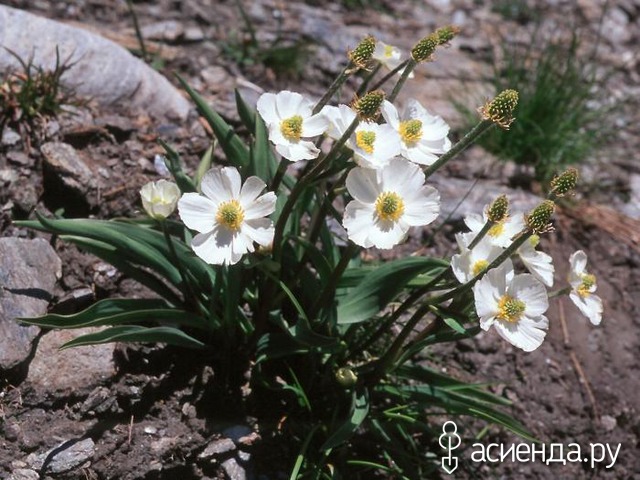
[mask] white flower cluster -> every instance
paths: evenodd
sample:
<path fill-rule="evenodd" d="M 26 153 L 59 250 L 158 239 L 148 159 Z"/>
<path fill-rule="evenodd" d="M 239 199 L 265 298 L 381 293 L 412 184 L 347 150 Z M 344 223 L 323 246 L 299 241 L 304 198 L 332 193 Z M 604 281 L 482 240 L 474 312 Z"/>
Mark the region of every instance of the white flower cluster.
<path fill-rule="evenodd" d="M 532 235 L 516 250 L 516 256 L 529 273 L 515 274 L 513 261 L 508 258 L 498 267 L 487 272 L 473 287 L 475 305 L 482 329 L 488 330 L 492 325 L 502 337 L 517 347 L 529 352 L 539 348 L 545 337 L 550 323 L 545 315 L 549 305 L 549 298 L 546 287 L 553 287 L 555 270 L 551 256 L 536 249 L 539 239 L 537 235 Z M 488 221 L 488 205 L 482 215 L 468 215 L 464 221 L 471 231 L 455 235 L 461 252 L 452 257 L 451 265 L 453 273 L 461 283 L 466 283 L 483 273 L 492 262 L 501 255 L 525 228 L 524 214 L 520 213 L 508 216 L 492 225 L 483 237 L 471 248 L 472 243 Z M 602 315 L 602 300 L 592 293 L 596 290 L 595 276 L 586 272 L 586 255 L 582 250 L 571 255 L 569 281 L 571 288 L 570 298 L 585 316 L 596 326 L 600 323 Z"/>

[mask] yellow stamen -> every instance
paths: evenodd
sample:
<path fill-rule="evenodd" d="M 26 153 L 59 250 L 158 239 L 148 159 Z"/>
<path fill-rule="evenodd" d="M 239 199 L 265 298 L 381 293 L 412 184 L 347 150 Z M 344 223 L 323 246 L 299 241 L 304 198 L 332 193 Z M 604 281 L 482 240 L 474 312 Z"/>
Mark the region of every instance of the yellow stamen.
<path fill-rule="evenodd" d="M 519 321 L 526 308 L 526 304 L 522 301 L 509 296 L 510 295 L 503 295 L 498 304 L 499 314 L 498 312 L 497 318 L 501 320 L 514 323 Z"/>
<path fill-rule="evenodd" d="M 588 297 L 591 293 L 591 289 L 596 285 L 596 279 L 595 275 L 591 274 L 582 274 L 582 284 L 578 287 L 577 291 L 580 296 L 584 298 Z"/>
<path fill-rule="evenodd" d="M 384 55 L 387 59 L 388 58 L 392 57 L 393 53 L 393 46 L 389 45 L 386 45 L 384 49 Z"/>
<path fill-rule="evenodd" d="M 380 219 L 385 220 L 397 221 L 403 214 L 405 209 L 404 203 L 401 197 L 394 192 L 383 192 L 378 197 L 375 204 L 376 213 Z"/>
<path fill-rule="evenodd" d="M 376 137 L 375 132 L 371 131 L 361 131 L 356 132 L 356 145 L 368 154 L 372 154 L 374 151 L 374 145 Z"/>
<path fill-rule="evenodd" d="M 487 233 L 490 236 L 495 238 L 500 236 L 503 234 L 504 230 L 504 222 L 497 222 L 496 224 L 491 227 Z"/>
<path fill-rule="evenodd" d="M 240 204 L 237 200 L 230 200 L 230 201 L 221 203 L 216 214 L 216 221 L 222 225 L 233 231 L 238 231 L 240 228 L 244 220 L 244 211 Z"/>
<path fill-rule="evenodd" d="M 472 267 L 472 271 L 474 276 L 476 276 L 488 267 L 489 263 L 487 260 L 482 259 L 475 262 Z"/>
<path fill-rule="evenodd" d="M 414 119 L 401 122 L 399 128 L 399 132 L 402 139 L 405 143 L 410 144 L 414 143 L 420 140 L 423 134 L 422 127 L 422 121 Z"/>
<path fill-rule="evenodd" d="M 300 115 L 296 115 L 281 121 L 280 125 L 281 133 L 287 140 L 292 141 L 297 141 L 301 139 L 303 119 Z"/>

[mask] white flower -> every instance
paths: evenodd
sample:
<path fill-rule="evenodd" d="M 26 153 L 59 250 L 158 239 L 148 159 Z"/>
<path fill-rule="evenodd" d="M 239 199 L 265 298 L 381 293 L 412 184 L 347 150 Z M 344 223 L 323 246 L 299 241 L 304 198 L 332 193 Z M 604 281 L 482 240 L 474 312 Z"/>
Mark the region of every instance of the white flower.
<path fill-rule="evenodd" d="M 327 135 L 336 141 L 341 138 L 351 124 L 356 118 L 356 113 L 347 105 L 341 104 L 337 106 L 326 105 L 320 112 L 327 120 L 328 124 L 327 131 Z"/>
<path fill-rule="evenodd" d="M 521 212 L 517 214 L 509 216 L 493 225 L 485 237 L 489 238 L 494 245 L 506 248 L 512 243 L 512 238 L 523 230 L 525 225 L 524 220 L 524 216 Z M 476 214 L 469 214 L 464 220 L 466 225 L 472 232 L 476 234 L 480 232 L 488 220 L 487 211 L 489 205 L 486 205 L 482 215 Z"/>
<path fill-rule="evenodd" d="M 161 220 L 166 218 L 172 214 L 180 197 L 180 190 L 176 184 L 172 182 L 163 179 L 156 182 L 150 182 L 146 184 L 141 188 L 140 193 L 143 207 L 149 216 L 156 219 Z"/>
<path fill-rule="evenodd" d="M 376 41 L 375 47 L 372 58 L 378 61 L 389 70 L 393 70 L 399 66 L 403 62 L 402 53 L 400 49 L 394 46 L 385 43 L 381 41 Z M 407 78 L 413 78 L 414 76 L 412 71 Z M 404 70 L 403 68 L 398 73 L 400 76 Z"/>
<path fill-rule="evenodd" d="M 346 182 L 347 189 L 354 199 L 346 206 L 343 220 L 343 224 L 351 241 L 366 248 L 374 246 L 383 249 L 389 249 L 404 239 L 410 227 L 426 225 L 436 219 L 439 211 L 439 193 L 432 187 L 424 185 L 425 176 L 418 166 L 401 159 L 393 159 L 389 165 L 379 170 L 356 167 L 349 172 Z"/>
<path fill-rule="evenodd" d="M 544 252 L 538 251 L 534 248 L 539 244 L 539 239 L 538 235 L 532 235 L 522 246 L 518 248 L 517 253 L 525 266 L 529 271 L 536 278 L 548 287 L 553 286 L 555 269 L 554 268 L 552 257 Z"/>
<path fill-rule="evenodd" d="M 515 346 L 527 352 L 533 351 L 541 345 L 546 335 L 549 324 L 548 319 L 543 315 L 548 308 L 548 299 L 545 287 L 530 274 L 514 275 L 507 265 L 488 272 L 473 288 L 476 310 L 480 320 L 481 329 L 487 330 L 493 325 L 501 336 Z"/>
<path fill-rule="evenodd" d="M 256 108 L 268 127 L 269 135 L 269 140 L 275 144 L 276 151 L 285 158 L 294 162 L 299 160 L 316 158 L 321 151 L 311 142 L 303 139 L 317 136 L 324 133 L 328 123 L 326 117 L 320 114 L 312 114 L 314 103 L 297 93 L 289 91 L 282 91 L 277 94 L 265 93 L 258 100 Z"/>
<path fill-rule="evenodd" d="M 236 264 L 245 253 L 254 251 L 253 241 L 262 246 L 269 246 L 273 240 L 274 230 L 272 221 L 266 217 L 275 211 L 276 195 L 272 191 L 260 196 L 266 185 L 262 180 L 254 176 L 248 178 L 242 186 L 239 171 L 232 167 L 210 169 L 203 177 L 201 184 L 203 196 L 196 193 L 185 193 L 178 203 L 180 217 L 188 228 L 200 232 L 192 239 L 191 246 L 196 254 L 206 262 L 212 264 Z"/>
<path fill-rule="evenodd" d="M 360 166 L 368 168 L 379 169 L 388 165 L 391 159 L 400 154 L 401 150 L 401 143 L 399 135 L 390 125 L 386 124 L 382 125 L 370 122 L 361 122 L 350 139 L 347 144 L 354 152 L 354 159 Z"/>
<path fill-rule="evenodd" d="M 471 250 L 468 247 L 475 236 L 472 232 L 464 234 L 456 234 L 456 239 L 461 250 L 460 254 L 453 255 L 451 262 L 451 266 L 454 273 L 459 282 L 464 283 L 468 282 L 481 272 L 488 267 L 490 263 L 498 257 L 503 251 L 503 249 L 494 245 L 485 237 Z M 510 265 L 511 261 L 507 258 L 506 262 Z"/>
<path fill-rule="evenodd" d="M 586 271 L 587 257 L 584 251 L 578 250 L 571 255 L 570 260 L 571 269 L 569 275 L 569 279 L 572 289 L 570 297 L 573 302 L 583 314 L 590 320 L 593 325 L 600 325 L 602 318 L 603 308 L 602 299 L 593 293 L 597 290 L 596 278 L 594 274 L 590 274 Z"/>
<path fill-rule="evenodd" d="M 451 142 L 448 138 L 449 127 L 441 117 L 432 115 L 414 99 L 410 99 L 401 117 L 393 104 L 385 99 L 381 109 L 382 114 L 386 121 L 390 125 L 399 133 L 402 143 L 401 155 L 413 162 L 423 165 L 431 165 L 438 159 L 437 155 L 447 152 L 451 147 Z"/>

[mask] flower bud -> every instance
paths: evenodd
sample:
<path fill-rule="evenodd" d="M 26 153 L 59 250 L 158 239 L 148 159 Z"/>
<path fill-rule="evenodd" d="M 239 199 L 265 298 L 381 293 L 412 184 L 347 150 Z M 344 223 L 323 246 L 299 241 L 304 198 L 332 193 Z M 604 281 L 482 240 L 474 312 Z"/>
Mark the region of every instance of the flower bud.
<path fill-rule="evenodd" d="M 417 62 L 432 61 L 432 55 L 437 47 L 441 44 L 440 41 L 440 37 L 437 32 L 429 35 L 420 40 L 413 48 L 411 51 L 411 57 Z"/>
<path fill-rule="evenodd" d="M 370 61 L 375 50 L 376 42 L 375 38 L 369 35 L 364 38 L 354 49 L 348 52 L 348 57 L 353 64 L 359 68 L 367 68 Z"/>
<path fill-rule="evenodd" d="M 381 90 L 374 90 L 376 91 L 369 92 L 363 96 L 355 99 L 352 103 L 351 107 L 357 114 L 360 119 L 364 121 L 375 121 L 380 113 L 380 108 L 385 98 L 385 93 Z"/>
<path fill-rule="evenodd" d="M 573 192 L 576 187 L 579 175 L 578 176 L 578 171 L 574 168 L 569 168 L 564 172 L 554 178 L 551 182 L 551 193 L 558 197 L 561 197 L 565 195 Z"/>
<path fill-rule="evenodd" d="M 140 194 L 143 206 L 147 214 L 151 217 L 158 220 L 162 220 L 168 217 L 175 209 L 181 194 L 180 190 L 175 183 L 165 180 L 160 180 L 156 182 L 150 182 L 144 185 L 140 190 Z"/>
<path fill-rule="evenodd" d="M 525 216 L 525 221 L 530 231 L 536 234 L 546 233 L 553 230 L 553 227 L 550 222 L 555 209 L 555 203 L 550 200 L 545 200 L 531 211 L 528 215 Z"/>
<path fill-rule="evenodd" d="M 437 35 L 439 45 L 443 45 L 447 44 L 460 32 L 460 28 L 456 26 L 450 25 L 448 26 L 442 27 L 436 30 L 435 34 Z"/>
<path fill-rule="evenodd" d="M 492 202 L 487 211 L 487 217 L 489 221 L 496 223 L 501 221 L 507 218 L 508 214 L 509 206 L 509 201 L 506 195 L 503 194 L 498 197 Z"/>
<path fill-rule="evenodd" d="M 495 123 L 503 129 L 508 130 L 510 125 L 515 119 L 513 116 L 514 111 L 518 103 L 518 92 L 515 90 L 510 89 L 502 91 L 492 101 L 488 102 L 478 110 L 481 115 L 483 120 L 489 120 Z"/>
<path fill-rule="evenodd" d="M 338 383 L 345 388 L 351 388 L 357 383 L 358 377 L 350 368 L 344 367 L 337 370 L 335 374 L 335 377 Z"/>

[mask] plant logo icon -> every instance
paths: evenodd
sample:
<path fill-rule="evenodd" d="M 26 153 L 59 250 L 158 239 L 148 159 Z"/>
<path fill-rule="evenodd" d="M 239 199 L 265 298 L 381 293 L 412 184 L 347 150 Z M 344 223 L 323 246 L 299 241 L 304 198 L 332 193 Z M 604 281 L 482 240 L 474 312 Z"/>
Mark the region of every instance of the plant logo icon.
<path fill-rule="evenodd" d="M 443 432 L 439 439 L 439 444 L 447 453 L 442 457 L 441 462 L 442 468 L 446 473 L 451 474 L 458 468 L 458 458 L 452 455 L 452 451 L 460 446 L 461 440 L 460 436 L 457 433 L 457 425 L 452 421 L 448 421 L 443 424 L 442 430 Z"/>

